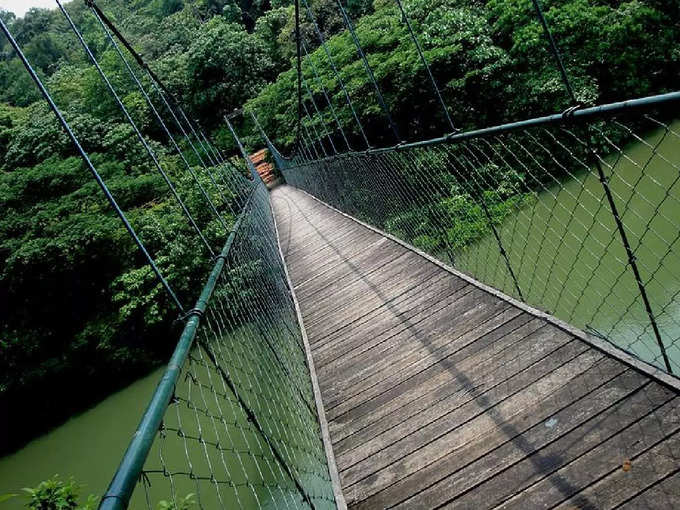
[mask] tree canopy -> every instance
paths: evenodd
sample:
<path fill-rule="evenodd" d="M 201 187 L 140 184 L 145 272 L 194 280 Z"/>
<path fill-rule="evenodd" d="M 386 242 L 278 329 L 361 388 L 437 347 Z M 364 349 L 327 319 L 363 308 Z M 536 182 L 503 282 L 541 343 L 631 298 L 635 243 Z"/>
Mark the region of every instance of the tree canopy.
<path fill-rule="evenodd" d="M 166 359 L 172 344 L 174 311 L 105 201 L 8 43 L 0 37 L 0 309 L 6 312 L 0 318 L 0 405 L 13 409 L 12 434 L 0 432 L 0 437 L 13 439 L 0 448 L 14 447 L 36 431 Z M 293 145 L 297 115 L 294 14 L 291 0 L 101 0 L 96 3 L 111 17 L 193 117 L 198 118 L 227 152 L 235 148 L 222 124 L 222 116 L 245 104 L 284 152 Z M 58 10 L 31 9 L 22 19 L 0 9 L 0 14 L 56 100 L 83 145 L 168 277 L 186 303 L 194 299 L 211 264 L 144 148 Z M 563 110 L 570 105 L 530 2 L 522 0 L 402 0 L 457 128 L 466 129 Z M 656 0 L 544 0 L 542 4 L 581 102 L 592 104 L 678 89 L 680 72 L 679 3 Z M 393 0 L 350 0 L 346 5 L 384 96 L 404 140 L 422 139 L 450 131 L 410 35 Z M 332 117 L 323 92 L 327 91 L 339 120 L 355 149 L 365 148 L 345 96 L 305 8 L 308 2 L 372 145 L 395 144 L 335 0 L 301 1 L 301 32 L 311 56 L 302 64 L 304 79 L 327 122 Z M 225 233 L 214 219 L 145 100 L 83 1 L 65 4 L 136 124 L 212 242 L 219 244 Z M 250 148 L 260 147 L 263 141 L 247 120 L 238 126 Z M 200 162 L 186 142 L 181 143 L 182 155 L 196 168 Z M 210 196 L 227 217 L 231 196 Z M 318 116 L 303 121 L 309 128 L 325 129 Z M 77 387 L 83 401 L 73 402 L 66 396 Z M 152 91 L 152 99 L 165 116 L 162 105 Z M 148 90 L 152 90 L 145 74 L 139 73 Z M 305 93 L 305 104 L 313 112 L 311 100 Z"/>

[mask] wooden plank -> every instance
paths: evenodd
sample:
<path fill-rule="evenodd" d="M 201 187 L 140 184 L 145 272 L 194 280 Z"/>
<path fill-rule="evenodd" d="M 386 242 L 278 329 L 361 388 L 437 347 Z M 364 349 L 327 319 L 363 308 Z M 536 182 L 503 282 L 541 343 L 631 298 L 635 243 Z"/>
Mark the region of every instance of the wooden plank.
<path fill-rule="evenodd" d="M 453 281 L 444 277 L 437 272 L 408 287 L 388 301 L 390 305 L 385 307 L 385 303 L 378 303 L 353 320 L 339 325 L 331 331 L 325 332 L 320 332 L 316 335 L 315 356 L 321 363 L 326 356 L 333 360 L 334 355 L 330 351 L 347 343 L 353 338 L 360 335 L 364 338 L 369 338 L 378 333 L 399 325 L 402 317 L 411 317 L 426 308 L 449 296 L 464 284 L 458 280 Z"/>
<path fill-rule="evenodd" d="M 387 313 L 380 314 L 379 319 L 370 330 L 347 331 L 345 335 L 329 344 L 325 343 L 325 347 L 314 353 L 319 357 L 321 366 L 332 365 L 331 369 L 336 369 L 346 363 L 353 363 L 357 357 L 385 342 L 392 340 L 398 336 L 401 342 L 404 335 L 415 337 L 414 329 L 425 327 L 421 323 L 430 320 L 435 320 L 441 314 L 449 314 L 449 307 L 455 302 L 460 300 L 472 290 L 470 286 L 458 281 L 446 289 L 445 293 L 434 296 L 438 298 L 434 301 L 426 300 L 401 313 L 399 306 L 380 307 L 387 308 Z M 440 321 L 438 330 L 436 324 L 429 331 L 439 331 L 447 324 Z M 387 319 L 391 315 L 392 320 Z"/>
<path fill-rule="evenodd" d="M 329 410 L 329 416 L 333 422 L 332 427 L 340 426 L 366 414 L 373 414 L 382 406 L 396 399 L 401 402 L 411 400 L 437 388 L 443 384 L 447 385 L 466 395 L 474 390 L 479 391 L 485 387 L 490 387 L 499 382 L 511 378 L 533 364 L 544 359 L 547 355 L 569 343 L 569 338 L 548 328 L 543 327 L 523 338 L 525 348 L 508 355 L 502 374 L 498 371 L 498 362 L 495 358 L 484 359 L 478 364 L 475 358 L 464 360 L 460 365 L 446 364 L 442 367 L 435 366 L 428 372 L 419 373 L 395 386 L 370 389 L 362 395 L 363 399 L 354 399 L 350 406 L 344 405 Z"/>
<path fill-rule="evenodd" d="M 432 268 L 421 266 L 413 266 L 415 269 L 406 281 L 394 281 L 401 271 L 400 267 L 389 263 L 401 259 L 400 255 L 394 255 L 390 258 L 383 258 L 375 263 L 372 267 L 364 271 L 358 270 L 334 280 L 326 282 L 316 282 L 314 287 L 310 287 L 306 297 L 306 306 L 304 312 L 310 321 L 310 331 L 329 318 L 341 319 L 340 314 L 344 311 L 355 311 L 351 315 L 357 316 L 356 311 L 370 311 L 369 307 L 375 307 L 396 296 L 414 284 L 420 279 L 428 278 L 436 273 Z M 316 333 L 311 332 L 314 337 L 321 336 Z"/>
<path fill-rule="evenodd" d="M 657 467 L 655 457 L 661 456 L 673 446 L 677 449 L 677 438 L 669 442 L 667 438 L 680 430 L 679 401 L 675 398 L 666 404 L 584 454 L 568 463 L 563 467 L 515 496 L 500 507 L 505 509 L 534 507 L 538 504 L 549 506 L 560 504 L 564 508 L 578 506 L 580 502 L 590 504 L 602 500 L 602 506 L 587 506 L 587 508 L 604 508 L 608 506 L 602 499 L 603 495 L 620 498 L 621 493 L 633 496 L 647 485 L 639 486 L 638 476 L 649 477 L 651 471 L 656 471 Z M 622 470 L 624 460 L 630 460 L 632 468 L 628 473 Z M 671 452 L 669 457 L 677 470 L 677 456 Z M 662 477 L 663 473 L 655 472 L 650 475 Z M 660 467 L 665 471 L 670 467 L 665 465 Z M 601 496 L 595 493 L 602 491 Z M 618 500 L 622 503 L 626 498 Z"/>
<path fill-rule="evenodd" d="M 316 282 L 320 279 L 335 279 L 338 275 L 347 271 L 346 265 L 348 259 L 340 256 L 332 257 L 322 254 L 318 263 L 308 262 L 303 258 L 302 262 L 307 271 L 299 270 L 296 275 L 298 283 L 294 287 L 296 292 Z M 367 263 L 376 260 L 376 255 L 380 252 L 382 247 L 387 244 L 385 238 L 379 238 L 370 241 L 364 245 L 358 246 L 354 243 L 351 255 L 351 259 L 354 264 L 363 267 Z"/>
<path fill-rule="evenodd" d="M 426 415 L 437 416 L 451 412 L 474 398 L 469 387 L 451 384 L 450 378 L 439 383 L 428 380 L 429 372 L 422 372 L 417 375 L 421 382 L 416 387 L 416 391 L 399 394 L 399 397 L 387 401 L 372 411 L 344 424 L 334 435 L 335 448 L 339 454 L 363 444 L 368 440 L 396 428 L 395 432 L 404 436 L 411 430 L 417 430 L 427 419 Z M 489 360 L 493 363 L 513 362 L 513 358 L 520 356 L 527 350 L 517 346 L 530 334 L 543 325 L 538 321 L 528 321 L 517 327 L 517 323 L 531 318 L 521 316 L 484 336 L 471 345 L 479 348 L 478 352 L 472 352 L 468 349 L 462 349 L 446 360 L 449 365 L 457 366 L 471 359 L 467 366 L 478 366 L 490 365 Z M 481 370 L 476 371 L 481 374 L 479 378 L 470 377 L 470 382 L 478 389 L 492 380 L 496 386 L 511 377 L 507 373 L 505 378 L 489 372 L 483 375 Z M 496 342 L 497 332 L 503 334 Z M 489 340 L 494 341 L 488 346 Z"/>
<path fill-rule="evenodd" d="M 680 508 L 680 467 L 677 471 L 671 472 L 668 476 L 660 478 L 656 483 L 649 486 L 643 491 L 637 494 L 619 507 L 625 510 L 664 510 Z"/>
<path fill-rule="evenodd" d="M 671 399 L 673 395 L 658 385 L 642 388 L 648 381 L 636 372 L 628 371 L 623 375 L 618 377 L 587 398 L 580 399 L 567 408 L 556 412 L 550 416 L 549 427 L 542 422 L 470 465 L 404 503 L 404 508 L 431 508 L 445 503 L 466 508 L 491 508 L 600 444 L 606 438 L 619 432 Z M 580 389 L 583 381 L 577 381 Z"/>
<path fill-rule="evenodd" d="M 430 386 L 450 378 L 448 362 L 438 363 L 452 353 L 504 323 L 516 315 L 516 310 L 500 307 L 484 310 L 484 315 L 478 315 L 479 321 L 470 321 L 458 330 L 442 326 L 433 333 L 413 328 L 407 330 L 408 338 L 397 338 L 395 352 L 388 351 L 395 345 L 389 345 L 378 353 L 362 357 L 361 361 L 353 363 L 352 369 L 347 371 L 347 376 L 341 380 L 333 387 L 341 396 L 334 399 L 330 390 L 327 406 L 331 414 L 335 417 L 356 408 L 356 404 L 362 402 L 371 402 L 371 408 L 378 402 L 384 402 L 386 392 L 393 396 L 401 392 L 401 399 L 407 395 L 409 390 L 426 381 Z M 476 362 L 473 360 L 465 360 L 465 368 Z"/>
<path fill-rule="evenodd" d="M 387 267 L 394 271 L 393 263 L 400 259 L 405 259 L 409 256 L 392 243 L 381 243 L 371 259 L 364 261 L 364 265 L 354 264 L 349 256 L 344 260 L 344 264 L 333 274 L 309 279 L 304 286 L 296 286 L 295 290 L 300 299 L 311 300 L 324 299 L 328 294 L 335 293 L 339 290 L 346 289 L 378 273 Z"/>
<path fill-rule="evenodd" d="M 361 363 L 356 362 L 352 363 L 353 368 L 344 380 L 347 387 L 360 379 L 362 391 L 377 385 L 395 384 L 417 372 L 445 358 L 452 352 L 461 348 L 519 314 L 517 310 L 502 303 L 495 304 L 475 314 L 476 321 L 464 316 L 459 323 L 445 323 L 430 331 L 425 326 L 411 325 L 405 330 L 408 336 L 399 340 L 387 342 L 378 349 L 373 349 L 366 355 L 362 356 Z M 449 306 L 433 315 L 452 314 Z M 429 317 L 427 321 L 437 322 L 437 317 Z"/>
<path fill-rule="evenodd" d="M 406 421 L 428 410 L 432 406 L 448 406 L 451 411 L 455 405 L 462 405 L 460 400 L 454 405 L 454 395 L 459 392 L 469 393 L 468 389 L 444 383 L 433 388 L 425 385 L 419 387 L 421 391 L 410 396 L 403 395 L 381 406 L 373 412 L 352 421 L 334 434 L 335 450 L 340 454 L 372 439 L 378 435 L 395 427 L 407 427 Z M 526 336 L 542 326 L 541 321 L 535 321 L 523 314 L 470 344 L 473 349 L 462 349 L 446 361 L 454 365 L 477 352 L 484 351 L 481 360 L 499 356 L 522 340 Z M 400 429 L 404 434 L 407 429 Z"/>
<path fill-rule="evenodd" d="M 431 265 L 423 265 L 408 254 L 396 250 L 385 257 L 382 266 L 376 266 L 369 270 L 362 272 L 356 268 L 352 268 L 339 279 L 323 282 L 322 286 L 308 289 L 300 295 L 306 300 L 306 315 L 319 314 L 328 314 L 338 307 L 350 307 L 359 300 L 369 295 L 374 298 L 388 299 L 393 296 L 398 294 L 398 290 L 416 282 L 426 274 L 436 271 Z"/>
<path fill-rule="evenodd" d="M 575 338 L 573 331 L 495 293 L 438 265 L 298 191 L 285 186 L 272 192 L 282 245 L 308 333 L 342 485 L 351 508 L 496 508 L 616 508 L 671 508 L 680 501 L 677 450 L 679 425 L 676 393 Z M 630 456 L 634 468 L 628 473 L 619 468 L 621 455 Z"/>
<path fill-rule="evenodd" d="M 357 495 L 367 496 L 376 493 L 400 479 L 406 474 L 420 469 L 454 449 L 466 444 L 470 438 L 484 430 L 495 427 L 499 416 L 511 416 L 528 405 L 533 404 L 574 376 L 584 371 L 600 359 L 601 355 L 585 349 L 577 343 L 572 342 L 558 349 L 559 353 L 545 358 L 535 366 L 534 370 L 520 372 L 518 376 L 526 378 L 515 387 L 511 384 L 503 384 L 483 393 L 454 412 L 443 416 L 433 422 L 385 447 L 378 452 L 350 466 L 346 465 L 341 458 L 337 458 L 341 477 L 348 501 L 354 501 Z M 460 379 L 467 379 L 467 374 L 459 374 Z M 357 451 L 355 457 L 362 456 L 362 451 Z M 526 386 L 533 386 L 529 391 Z"/>
<path fill-rule="evenodd" d="M 607 405 L 609 396 L 625 395 L 638 388 L 642 383 L 629 373 L 619 363 L 604 359 L 585 371 L 581 377 L 584 384 L 565 384 L 554 393 L 536 405 L 527 407 L 520 413 L 499 425 L 504 434 L 495 433 L 495 428 L 488 434 L 482 434 L 476 440 L 448 453 L 424 468 L 411 474 L 361 503 L 357 508 L 375 508 L 402 504 L 403 508 L 425 506 L 431 502 L 436 491 L 441 491 L 441 501 L 445 501 L 453 495 L 462 494 L 474 483 L 475 479 L 467 480 L 463 478 L 467 473 L 472 477 L 483 475 L 496 465 L 484 459 L 498 459 L 499 470 L 512 464 L 511 458 L 506 464 L 502 456 L 504 447 L 517 445 L 526 447 L 528 443 L 518 443 L 523 434 L 535 428 L 542 428 L 549 432 L 559 432 L 554 428 L 546 427 L 544 422 L 553 417 L 561 424 L 570 423 L 570 419 L 559 420 L 565 415 L 569 416 L 573 413 L 588 413 L 593 402 Z"/>
<path fill-rule="evenodd" d="M 350 232 L 331 244 L 319 247 L 319 241 L 312 242 L 307 246 L 298 248 L 298 251 L 286 255 L 286 262 L 296 279 L 296 287 L 301 285 L 304 281 L 313 277 L 317 269 L 328 266 L 341 264 L 349 257 L 355 256 L 378 243 L 383 245 L 392 243 L 374 234 L 370 235 L 365 233 Z M 328 239 L 321 242 L 329 243 Z"/>
<path fill-rule="evenodd" d="M 341 288 L 331 287 L 325 297 L 317 297 L 315 304 L 307 308 L 307 315 L 312 323 L 310 327 L 310 334 L 316 339 L 321 339 L 345 322 L 352 322 L 380 306 L 390 307 L 391 300 L 399 296 L 419 283 L 426 281 L 437 274 L 437 270 L 430 266 L 415 266 L 408 276 L 404 277 L 400 274 L 403 268 L 391 267 L 383 268 L 381 274 L 376 273 L 368 275 L 360 281 L 348 288 Z M 461 286 L 466 285 L 461 282 Z"/>

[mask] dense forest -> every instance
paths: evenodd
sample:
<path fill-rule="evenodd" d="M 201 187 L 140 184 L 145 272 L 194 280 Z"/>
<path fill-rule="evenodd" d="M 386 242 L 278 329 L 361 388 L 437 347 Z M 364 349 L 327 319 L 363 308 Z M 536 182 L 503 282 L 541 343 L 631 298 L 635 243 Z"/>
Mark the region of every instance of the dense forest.
<path fill-rule="evenodd" d="M 12 420 L 0 424 L 0 450 L 11 448 L 166 359 L 178 330 L 175 312 L 93 182 L 8 43 L 0 37 L 0 414 Z M 97 4 L 111 17 L 194 118 L 198 118 L 223 150 L 233 154 L 234 144 L 222 123 L 222 116 L 245 104 L 285 153 L 293 147 L 297 111 L 293 6 L 289 0 L 137 0 L 126 2 L 103 0 Z M 0 18 L 7 24 L 164 271 L 185 302 L 193 302 L 211 262 L 196 241 L 141 144 L 58 10 L 33 9 L 22 19 L 0 9 Z M 464 129 L 560 111 L 570 105 L 529 0 L 411 0 L 403 2 L 457 127 Z M 656 0 L 549 0 L 542 2 L 581 102 L 595 104 L 677 89 L 680 66 L 680 2 Z M 346 6 L 403 138 L 414 141 L 450 131 L 428 82 L 426 73 L 394 0 L 350 0 Z M 215 245 L 224 237 L 224 229 L 210 217 L 142 97 L 83 0 L 74 0 L 67 8 L 143 134 L 173 178 Z M 307 0 L 373 146 L 390 145 L 394 142 L 334 0 Z M 303 63 L 303 76 L 317 103 L 323 108 L 326 88 L 354 149 L 366 148 L 303 1 L 301 5 L 302 37 L 313 64 Z M 260 148 L 262 141 L 245 116 L 239 127 L 250 149 Z M 215 194 L 212 198 L 226 217 L 232 197 Z M 195 156 L 183 145 L 191 164 L 199 165 Z"/>

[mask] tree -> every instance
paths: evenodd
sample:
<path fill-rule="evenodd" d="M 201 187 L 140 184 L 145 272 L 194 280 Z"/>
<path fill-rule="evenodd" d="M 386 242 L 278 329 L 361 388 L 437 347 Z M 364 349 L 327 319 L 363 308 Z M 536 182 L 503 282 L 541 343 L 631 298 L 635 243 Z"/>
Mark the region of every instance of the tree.
<path fill-rule="evenodd" d="M 254 33 L 264 47 L 273 64 L 273 72 L 274 76 L 278 74 L 290 66 L 290 55 L 288 51 L 285 51 L 280 42 L 280 38 L 284 29 L 287 25 L 289 19 L 293 14 L 292 7 L 280 7 L 271 10 L 257 20 Z"/>
<path fill-rule="evenodd" d="M 161 17 L 166 17 L 171 15 L 181 10 L 184 6 L 183 0 L 156 0 L 155 4 L 155 8 Z"/>
<path fill-rule="evenodd" d="M 215 17 L 203 26 L 197 38 L 187 51 L 187 81 L 189 85 L 189 98 L 196 112 L 204 118 L 215 124 L 220 121 L 221 116 L 240 106 L 249 98 L 254 96 L 264 85 L 273 65 L 271 60 L 259 38 L 243 31 L 239 25 L 229 23 L 221 17 Z"/>

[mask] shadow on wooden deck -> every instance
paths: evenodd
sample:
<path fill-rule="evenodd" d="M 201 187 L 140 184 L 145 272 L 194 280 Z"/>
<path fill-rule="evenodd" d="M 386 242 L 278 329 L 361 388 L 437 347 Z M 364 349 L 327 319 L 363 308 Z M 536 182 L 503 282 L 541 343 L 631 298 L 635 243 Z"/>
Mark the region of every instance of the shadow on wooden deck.
<path fill-rule="evenodd" d="M 680 508 L 678 445 L 680 423 L 677 392 L 541 317 L 452 273 L 412 251 L 290 187 L 284 185 L 271 192 L 281 243 L 309 338 L 344 495 L 350 508 L 580 508 Z"/>

